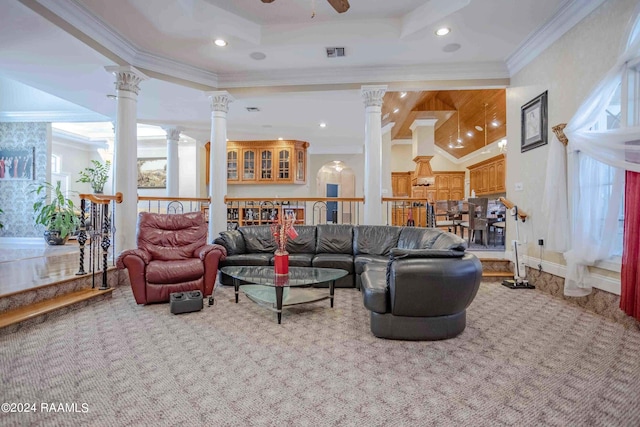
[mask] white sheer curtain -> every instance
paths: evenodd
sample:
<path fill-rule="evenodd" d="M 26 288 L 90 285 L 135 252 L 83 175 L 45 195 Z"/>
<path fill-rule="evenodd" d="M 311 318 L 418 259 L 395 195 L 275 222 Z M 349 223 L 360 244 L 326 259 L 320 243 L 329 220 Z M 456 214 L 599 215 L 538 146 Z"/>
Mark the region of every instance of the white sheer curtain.
<path fill-rule="evenodd" d="M 622 128 L 607 130 L 592 130 L 593 126 L 609 105 L 619 85 L 627 78 L 630 67 L 635 67 L 640 56 L 640 38 L 639 5 L 636 9 L 635 20 L 625 49 L 615 64 L 578 109 L 564 131 L 569 140 L 568 149 L 568 174 L 564 175 L 560 164 L 562 157 L 555 148 L 549 148 L 548 172 L 543 199 L 543 211 L 547 213 L 550 225 L 557 218 L 571 218 L 571 228 L 560 229 L 551 226 L 547 238 L 557 244 L 558 250 L 562 250 L 568 240 L 570 249 L 564 253 L 567 264 L 564 293 L 568 296 L 583 296 L 591 293 L 591 285 L 587 279 L 587 267 L 610 256 L 617 230 L 617 225 L 624 186 L 624 170 L 640 171 L 640 126 L 627 127 L 623 122 Z M 571 213 L 556 193 L 567 187 L 567 178 L 569 185 Z M 550 233 L 559 233 L 565 237 L 557 238 Z M 552 144 L 560 145 L 556 140 Z M 567 229 L 570 233 L 567 239 Z"/>

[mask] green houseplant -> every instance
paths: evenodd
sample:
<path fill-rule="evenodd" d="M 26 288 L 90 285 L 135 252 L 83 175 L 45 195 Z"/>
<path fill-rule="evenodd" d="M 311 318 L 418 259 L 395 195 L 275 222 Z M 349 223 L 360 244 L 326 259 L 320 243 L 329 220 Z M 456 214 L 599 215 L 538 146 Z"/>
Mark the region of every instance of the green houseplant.
<path fill-rule="evenodd" d="M 38 185 L 30 192 L 35 194 L 36 200 L 33 206 L 36 225 L 41 225 L 45 227 L 44 237 L 48 244 L 53 245 L 65 244 L 69 235 L 75 231 L 80 223 L 78 215 L 75 211 L 73 201 L 67 197 L 61 190 L 59 181 L 55 186 L 47 182 Z"/>
<path fill-rule="evenodd" d="M 105 184 L 108 178 L 111 161 L 108 160 L 103 163 L 97 160 L 91 160 L 92 167 L 87 167 L 79 173 L 80 178 L 75 182 L 90 183 L 94 193 L 102 193 Z"/>

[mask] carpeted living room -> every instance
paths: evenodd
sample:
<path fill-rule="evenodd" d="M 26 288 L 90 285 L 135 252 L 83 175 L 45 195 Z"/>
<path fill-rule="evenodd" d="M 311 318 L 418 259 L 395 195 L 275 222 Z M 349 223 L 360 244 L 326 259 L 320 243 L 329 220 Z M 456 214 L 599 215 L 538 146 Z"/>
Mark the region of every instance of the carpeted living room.
<path fill-rule="evenodd" d="M 110 0 L 17 0 L 0 6 L 0 426 L 561 426 L 640 427 L 640 2 L 636 0 L 277 0 Z M 50 247 L 42 225 L 34 227 L 30 186 L 46 179 L 81 195 L 71 216 L 80 222 L 69 243 Z M 107 165 L 105 193 L 77 177 L 89 162 Z"/>
<path fill-rule="evenodd" d="M 171 315 L 166 304 L 137 306 L 128 285 L 117 287 L 112 298 L 0 338 L 0 357 L 3 376 L 3 401 L 38 405 L 31 413 L 2 413 L 2 425 L 223 425 L 252 426 L 275 425 L 442 425 L 446 426 L 551 425 L 634 426 L 639 423 L 640 369 L 640 332 L 536 290 L 509 290 L 498 282 L 484 281 L 467 312 L 467 328 L 457 338 L 439 341 L 398 341 L 374 338 L 369 329 L 369 312 L 363 307 L 361 293 L 355 289 L 336 289 L 335 309 L 322 302 L 284 310 L 282 325 L 278 325 L 272 313 L 243 298 L 235 305 L 232 286 L 217 286 L 215 304 L 195 313 Z M 42 402 L 77 405 L 58 412 L 39 410 Z"/>

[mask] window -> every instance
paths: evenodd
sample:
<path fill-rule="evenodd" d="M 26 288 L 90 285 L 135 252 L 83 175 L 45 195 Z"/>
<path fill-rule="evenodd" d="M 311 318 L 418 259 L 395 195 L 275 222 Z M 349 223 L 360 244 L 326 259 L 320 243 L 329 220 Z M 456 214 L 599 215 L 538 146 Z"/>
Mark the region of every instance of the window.
<path fill-rule="evenodd" d="M 51 156 L 51 173 L 54 174 L 59 174 L 61 171 L 61 157 L 57 155 L 53 154 Z"/>

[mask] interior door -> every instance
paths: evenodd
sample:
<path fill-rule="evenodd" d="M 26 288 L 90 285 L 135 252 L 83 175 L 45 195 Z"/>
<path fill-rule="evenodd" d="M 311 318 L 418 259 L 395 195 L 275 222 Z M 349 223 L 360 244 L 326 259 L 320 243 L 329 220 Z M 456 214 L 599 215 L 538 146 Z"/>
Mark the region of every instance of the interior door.
<path fill-rule="evenodd" d="M 338 219 L 338 206 L 337 202 L 327 202 L 327 222 L 336 223 L 338 222 L 337 217 Z M 333 197 L 338 198 L 338 193 L 339 185 L 335 184 L 326 184 L 326 197 Z"/>

